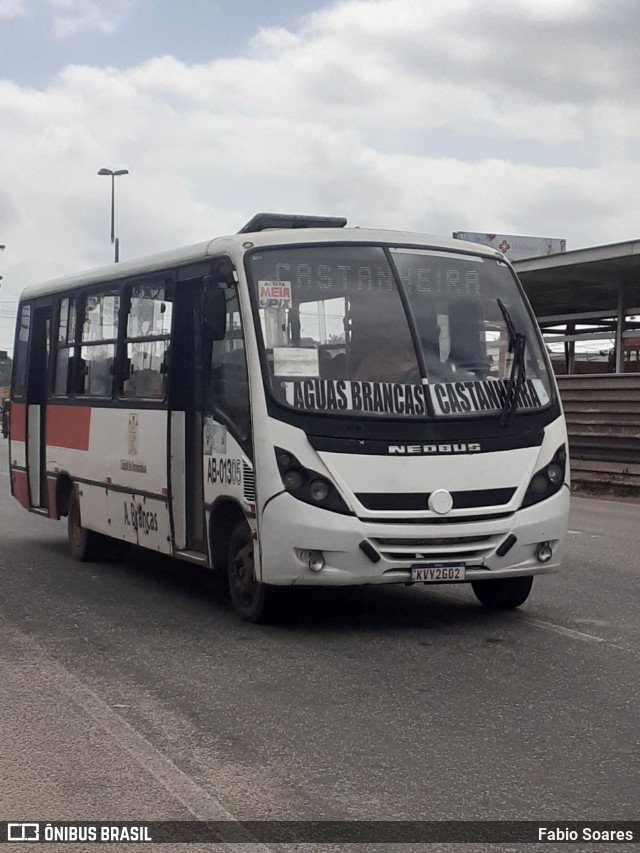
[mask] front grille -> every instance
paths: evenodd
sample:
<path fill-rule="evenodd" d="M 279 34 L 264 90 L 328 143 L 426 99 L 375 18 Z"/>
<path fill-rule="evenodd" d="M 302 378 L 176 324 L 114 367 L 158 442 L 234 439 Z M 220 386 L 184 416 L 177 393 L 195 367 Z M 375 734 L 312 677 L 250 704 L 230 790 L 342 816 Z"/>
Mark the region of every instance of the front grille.
<path fill-rule="evenodd" d="M 400 524 L 405 525 L 409 524 L 420 525 L 451 525 L 500 520 L 509 518 L 514 516 L 515 512 L 510 511 L 498 513 L 486 513 L 481 515 L 463 516 L 440 516 L 436 517 L 433 515 L 418 517 L 395 517 L 375 518 L 358 516 L 359 520 L 364 524 L 376 525 L 385 524 Z"/>
<path fill-rule="evenodd" d="M 431 546 L 451 546 L 462 545 L 472 542 L 483 542 L 490 539 L 491 535 L 477 536 L 435 537 L 421 537 L 415 538 L 393 537 L 382 537 L 375 540 L 382 546 L 403 546 L 414 547 L 418 549 Z"/>
<path fill-rule="evenodd" d="M 373 545 L 385 559 L 392 561 L 418 561 L 422 559 L 435 560 L 456 560 L 480 562 L 494 550 L 504 537 L 504 533 L 495 535 L 483 535 L 440 537 L 380 537 L 370 539 Z"/>
<path fill-rule="evenodd" d="M 255 504 L 256 499 L 255 492 L 255 473 L 252 468 L 247 462 L 243 460 L 243 495 L 245 500 L 250 504 Z"/>
<path fill-rule="evenodd" d="M 357 493 L 356 496 L 362 505 L 367 509 L 375 511 L 418 511 L 427 509 L 429 493 L 420 492 L 418 493 Z M 453 503 L 453 510 L 460 509 L 479 508 L 505 505 L 510 501 L 515 492 L 515 488 L 500 488 L 498 489 L 468 490 L 451 492 Z"/>

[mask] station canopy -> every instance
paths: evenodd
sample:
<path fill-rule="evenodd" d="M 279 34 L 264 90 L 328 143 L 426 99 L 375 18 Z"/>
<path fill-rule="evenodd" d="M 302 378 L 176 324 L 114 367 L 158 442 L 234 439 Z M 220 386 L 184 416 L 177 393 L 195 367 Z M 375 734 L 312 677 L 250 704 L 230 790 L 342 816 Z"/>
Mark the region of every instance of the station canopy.
<path fill-rule="evenodd" d="M 617 372 L 640 371 L 640 239 L 516 261 L 514 267 L 523 285 L 551 353 L 563 344 L 567 373 L 586 372 L 607 370 Z M 583 359 L 588 348 L 592 349 L 591 364 L 576 364 L 581 352 Z"/>
<path fill-rule="evenodd" d="M 543 322 L 557 317 L 577 320 L 584 315 L 618 316 L 620 308 L 620 300 L 622 295 L 624 313 L 640 313 L 640 240 L 625 242 L 570 251 L 564 253 L 516 261 L 513 265 L 523 285 L 538 320 Z"/>

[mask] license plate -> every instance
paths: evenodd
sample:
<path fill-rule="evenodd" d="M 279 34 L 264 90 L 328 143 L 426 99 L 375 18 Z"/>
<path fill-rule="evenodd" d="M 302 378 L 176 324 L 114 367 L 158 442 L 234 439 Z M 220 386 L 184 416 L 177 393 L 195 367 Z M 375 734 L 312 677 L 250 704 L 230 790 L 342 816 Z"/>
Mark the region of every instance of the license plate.
<path fill-rule="evenodd" d="M 465 563 L 436 563 L 432 564 L 422 564 L 411 566 L 411 580 L 420 582 L 431 583 L 454 581 L 461 581 L 465 580 Z"/>

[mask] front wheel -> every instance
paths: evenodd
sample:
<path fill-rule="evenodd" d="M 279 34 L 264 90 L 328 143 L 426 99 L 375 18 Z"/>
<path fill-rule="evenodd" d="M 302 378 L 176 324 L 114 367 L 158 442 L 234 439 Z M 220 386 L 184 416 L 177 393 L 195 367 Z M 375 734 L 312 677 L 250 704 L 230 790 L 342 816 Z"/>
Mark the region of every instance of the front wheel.
<path fill-rule="evenodd" d="M 276 602 L 278 590 L 272 586 L 260 582 L 255 578 L 254 540 L 248 524 L 244 521 L 237 524 L 231 536 L 228 558 L 228 573 L 229 589 L 233 605 L 238 615 L 244 620 L 255 623 L 271 621 L 276 614 Z"/>
<path fill-rule="evenodd" d="M 70 494 L 68 513 L 68 545 L 71 556 L 81 562 L 89 562 L 97 558 L 101 540 L 100 534 L 82 527 L 79 497 L 77 492 L 74 488 Z"/>
<path fill-rule="evenodd" d="M 532 588 L 533 576 L 522 576 L 518 577 L 472 581 L 472 588 L 477 598 L 484 607 L 496 610 L 517 608 L 525 602 Z"/>

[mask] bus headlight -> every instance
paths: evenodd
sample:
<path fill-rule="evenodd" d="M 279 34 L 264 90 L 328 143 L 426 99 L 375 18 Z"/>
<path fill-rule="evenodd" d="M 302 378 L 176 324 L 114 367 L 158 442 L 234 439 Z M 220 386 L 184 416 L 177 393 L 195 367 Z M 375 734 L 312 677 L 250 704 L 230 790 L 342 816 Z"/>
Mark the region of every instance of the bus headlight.
<path fill-rule="evenodd" d="M 331 482 L 318 473 L 302 466 L 293 454 L 280 448 L 275 448 L 277 462 L 283 484 L 287 492 L 299 500 L 313 505 L 344 514 L 353 514 L 337 490 Z"/>
<path fill-rule="evenodd" d="M 283 483 L 287 491 L 294 492 L 302 486 L 304 479 L 302 473 L 296 469 L 289 469 L 284 474 L 282 478 L 283 479 Z"/>
<path fill-rule="evenodd" d="M 327 498 L 330 490 L 330 485 L 327 481 L 319 479 L 312 481 L 309 487 L 309 493 L 314 501 L 321 502 Z"/>
<path fill-rule="evenodd" d="M 563 444 L 556 452 L 551 462 L 535 473 L 531 479 L 520 508 L 525 508 L 549 497 L 558 492 L 564 483 L 566 467 L 566 449 Z"/>
<path fill-rule="evenodd" d="M 529 486 L 528 492 L 541 498 L 545 495 L 549 487 L 549 478 L 543 473 L 536 473 L 532 479 Z"/>
<path fill-rule="evenodd" d="M 555 485 L 564 481 L 564 468 L 557 464 L 553 463 L 547 466 L 547 476 L 550 482 Z"/>

